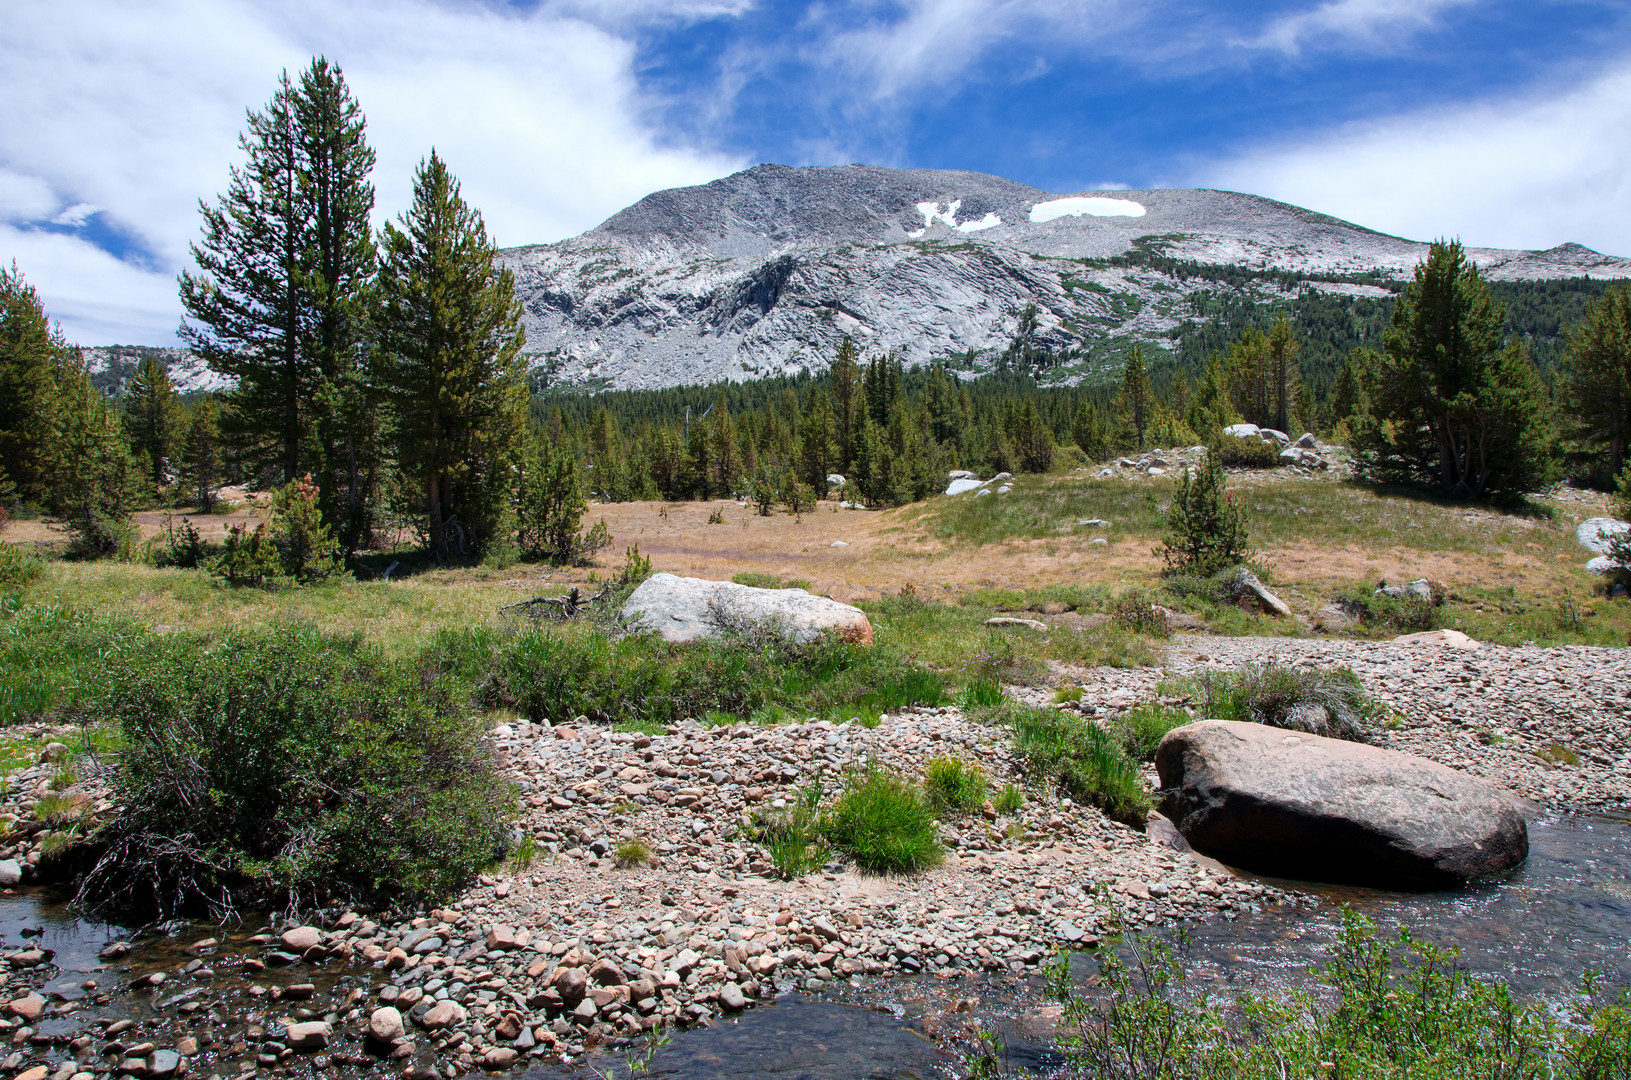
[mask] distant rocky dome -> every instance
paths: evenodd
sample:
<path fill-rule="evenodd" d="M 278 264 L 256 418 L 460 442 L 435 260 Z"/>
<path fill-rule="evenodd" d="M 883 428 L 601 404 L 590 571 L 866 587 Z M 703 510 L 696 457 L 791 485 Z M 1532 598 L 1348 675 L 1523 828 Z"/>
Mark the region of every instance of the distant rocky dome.
<path fill-rule="evenodd" d="M 1329 216 L 1258 196 L 1213 190 L 1093 191 L 1060 195 L 987 174 L 961 171 L 761 165 L 708 184 L 653 193 L 579 237 L 555 244 L 507 249 L 500 258 L 515 271 L 526 310 L 529 349 L 561 379 L 595 386 L 650 387 L 822 369 L 845 334 L 869 351 L 893 350 L 912 364 L 1001 348 L 1011 338 L 1019 309 L 1038 304 L 1044 342 L 1062 348 L 1121 334 L 1167 348 L 1165 333 L 1182 320 L 1171 300 L 1214 282 L 1168 278 L 1156 271 L 1085 267 L 1059 260 L 1102 259 L 1142 248 L 1181 259 L 1315 274 L 1404 276 L 1426 253 L 1429 245 L 1376 232 Z M 1469 249 L 1490 278 L 1631 277 L 1631 262 L 1568 243 L 1545 252 Z M 1383 293 L 1362 283 L 1331 283 L 1333 291 Z"/>

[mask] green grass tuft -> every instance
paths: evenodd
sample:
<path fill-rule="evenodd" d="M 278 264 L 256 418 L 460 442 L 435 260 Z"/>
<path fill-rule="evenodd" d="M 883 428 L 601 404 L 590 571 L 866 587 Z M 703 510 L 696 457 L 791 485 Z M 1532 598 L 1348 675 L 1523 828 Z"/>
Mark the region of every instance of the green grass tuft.
<path fill-rule="evenodd" d="M 953 757 L 941 757 L 930 760 L 925 766 L 925 790 L 932 805 L 939 811 L 973 812 L 978 810 L 986 797 L 988 786 L 985 772 L 979 765 L 971 765 Z"/>
<path fill-rule="evenodd" d="M 837 849 L 851 857 L 863 870 L 878 873 L 922 871 L 939 864 L 943 858 L 930 801 L 919 788 L 899 776 L 880 771 L 870 771 L 852 776 L 840 795 L 822 818 L 822 833 Z"/>
<path fill-rule="evenodd" d="M 1015 746 L 1032 778 L 1058 785 L 1080 804 L 1095 806 L 1114 819 L 1141 828 L 1152 806 L 1136 763 L 1126 754 L 1116 736 L 1093 723 L 1050 709 L 1042 709 L 1009 703 L 998 717 L 1012 727 Z"/>
<path fill-rule="evenodd" d="M 1173 729 L 1195 721 L 1194 717 L 1184 709 L 1153 703 L 1145 703 L 1130 709 L 1119 718 L 1118 724 L 1123 733 L 1123 741 L 1129 755 L 1141 762 L 1152 761 L 1157 747 L 1166 734 Z"/>

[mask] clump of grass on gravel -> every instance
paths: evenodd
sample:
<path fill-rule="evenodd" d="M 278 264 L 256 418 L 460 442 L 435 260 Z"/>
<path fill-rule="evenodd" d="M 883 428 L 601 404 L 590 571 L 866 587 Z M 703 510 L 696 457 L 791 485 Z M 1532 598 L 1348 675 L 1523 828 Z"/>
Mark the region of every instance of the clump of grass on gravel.
<path fill-rule="evenodd" d="M 861 869 L 876 873 L 921 871 L 939 864 L 943 858 L 931 803 L 920 788 L 900 776 L 877 770 L 854 774 L 822 819 L 821 831 L 834 847 L 853 858 Z"/>
<path fill-rule="evenodd" d="M 1095 724 L 1057 710 L 1029 707 L 1010 702 L 997 713 L 996 719 L 1012 727 L 1015 748 L 1032 778 L 1059 786 L 1078 803 L 1097 807 L 1113 819 L 1141 827 L 1152 806 L 1144 786 L 1138 765 L 1128 756 L 1116 735 Z"/>
<path fill-rule="evenodd" d="M 763 848 L 776 872 L 785 879 L 793 879 L 824 867 L 830 852 L 830 847 L 822 835 L 818 813 L 822 794 L 819 784 L 810 784 L 800 790 L 792 805 L 784 810 L 770 810 L 757 812 L 748 831 L 749 837 Z"/>
<path fill-rule="evenodd" d="M 625 869 L 648 864 L 652 859 L 653 851 L 650 845 L 643 839 L 636 837 L 622 840 L 615 846 L 613 853 L 616 866 Z"/>
<path fill-rule="evenodd" d="M 1024 805 L 1025 799 L 1022 790 L 1016 785 L 1008 782 L 997 794 L 993 801 L 995 809 L 1001 814 L 1012 814 L 1016 812 Z"/>
<path fill-rule="evenodd" d="M 938 811 L 972 812 L 978 810 L 985 800 L 988 788 L 985 771 L 979 765 L 972 765 L 951 757 L 940 757 L 927 762 L 924 769 L 925 779 L 924 786 L 931 803 Z"/>
<path fill-rule="evenodd" d="M 1274 664 L 1202 677 L 1203 713 L 1210 718 L 1251 722 L 1347 740 L 1363 740 L 1371 728 L 1387 716 L 1387 709 L 1366 693 L 1357 675 L 1349 667 L 1321 670 L 1307 670 Z"/>
<path fill-rule="evenodd" d="M 1193 722 L 1194 717 L 1184 709 L 1154 702 L 1137 705 L 1122 715 L 1117 722 L 1123 736 L 1123 742 L 1129 755 L 1141 762 L 1152 762 L 1157 747 L 1166 734 L 1175 728 Z"/>

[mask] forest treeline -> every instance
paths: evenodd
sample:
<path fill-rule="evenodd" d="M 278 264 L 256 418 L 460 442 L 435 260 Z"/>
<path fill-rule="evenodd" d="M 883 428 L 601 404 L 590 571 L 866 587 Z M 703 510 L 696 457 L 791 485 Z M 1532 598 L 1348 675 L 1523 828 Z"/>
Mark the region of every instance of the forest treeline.
<path fill-rule="evenodd" d="M 1114 385 L 1045 386 L 1038 381 L 1060 360 L 1039 343 L 1035 309 L 1017 312 L 1019 331 L 991 373 L 973 379 L 940 364 L 914 370 L 843 341 L 821 374 L 649 391 L 582 392 L 528 384 L 521 306 L 478 213 L 434 150 L 418 166 L 410 209 L 374 231 L 373 158 L 362 113 L 338 68 L 319 57 L 249 116 L 225 193 L 201 208 L 202 228 L 179 284 L 185 344 L 233 389 L 181 398 L 158 354 L 144 355 L 116 400 L 100 392 L 81 352 L 67 343 L 16 266 L 0 276 L 0 507 L 47 512 L 69 524 L 75 553 L 95 556 L 130 550 L 132 509 L 165 504 L 208 510 L 223 482 L 277 491 L 275 532 L 235 533 L 228 543 L 235 578 L 318 575 L 346 555 L 392 543 L 405 527 L 442 560 L 521 552 L 531 557 L 575 561 L 607 539 L 579 531 L 585 500 L 736 498 L 800 513 L 830 493 L 875 507 L 903 504 L 942 490 L 949 470 L 1045 473 L 1155 446 L 1230 446 L 1223 429 L 1242 421 L 1295 436 L 1306 430 L 1351 445 L 1362 474 L 1480 499 L 1525 493 L 1568 473 L 1604 487 L 1624 477 L 1631 424 L 1631 291 L 1597 282 L 1487 283 L 1456 242 L 1438 243 L 1393 297 L 1300 293 L 1298 305 L 1261 307 L 1222 287 L 1191 296 L 1197 317 L 1177 328 L 1173 350 L 1131 348 Z M 1168 272 L 1202 278 L 1216 269 L 1177 263 Z M 1276 464 L 1256 446 L 1244 459 Z"/>

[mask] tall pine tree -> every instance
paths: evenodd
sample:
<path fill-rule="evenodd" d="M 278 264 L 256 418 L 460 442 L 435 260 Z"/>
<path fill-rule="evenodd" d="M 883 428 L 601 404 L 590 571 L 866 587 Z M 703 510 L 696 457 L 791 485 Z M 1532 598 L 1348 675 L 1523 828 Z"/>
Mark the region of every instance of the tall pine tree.
<path fill-rule="evenodd" d="M 132 447 L 142 467 L 144 478 L 155 494 L 162 488 L 178 454 L 184 430 L 185 414 L 165 364 L 154 354 L 143 358 L 126 386 L 124 398 L 126 421 Z"/>
<path fill-rule="evenodd" d="M 522 314 L 510 270 L 499 268 L 481 216 L 463 200 L 456 180 L 435 152 L 416 171 L 413 206 L 394 224 L 385 225 L 379 281 L 381 343 L 399 465 L 419 491 L 429 545 L 440 557 L 482 550 L 500 536 L 514 485 L 512 468 L 520 451 L 526 415 Z"/>
<path fill-rule="evenodd" d="M 54 401 L 57 392 L 56 371 L 72 351 L 57 328 L 51 324 L 36 291 L 13 263 L 9 270 L 0 270 L 0 465 L 15 487 L 14 498 L 26 504 L 43 505 L 50 486 L 47 461 L 53 434 Z"/>
<path fill-rule="evenodd" d="M 1120 406 L 1134 426 L 1139 450 L 1144 448 L 1146 428 L 1153 395 L 1142 349 L 1139 345 L 1134 345 L 1129 352 L 1124 368 L 1120 398 Z"/>

